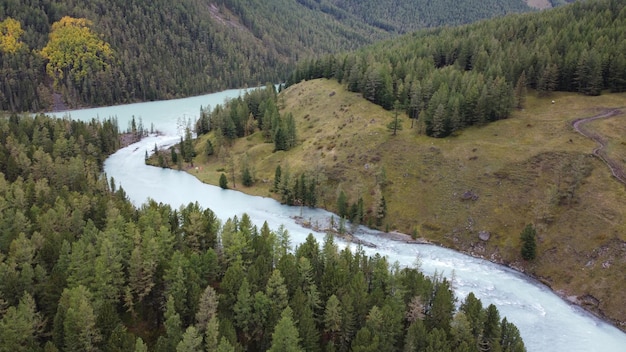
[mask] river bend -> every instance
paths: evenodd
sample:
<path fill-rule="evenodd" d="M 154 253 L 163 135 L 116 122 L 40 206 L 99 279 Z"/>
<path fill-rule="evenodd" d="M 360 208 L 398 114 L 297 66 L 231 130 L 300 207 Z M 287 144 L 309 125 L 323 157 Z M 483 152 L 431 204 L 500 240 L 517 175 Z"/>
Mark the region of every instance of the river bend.
<path fill-rule="evenodd" d="M 413 265 L 418 260 L 423 271 L 428 274 L 440 273 L 454 278 L 453 285 L 456 294 L 461 301 L 471 290 L 487 305 L 492 303 L 497 306 L 502 316 L 518 326 L 528 351 L 582 351 L 626 352 L 626 334 L 583 310 L 564 301 L 543 285 L 508 268 L 447 249 L 431 245 L 401 243 L 376 236 L 374 231 L 361 227 L 356 234 L 362 239 L 375 244 L 377 248 L 364 248 L 369 255 L 378 252 L 401 265 Z M 151 136 L 120 150 L 108 158 L 105 163 L 105 171 L 108 177 L 114 177 L 116 184 L 123 187 L 131 201 L 139 206 L 149 198 L 177 207 L 196 201 L 203 207 L 212 209 L 221 220 L 247 213 L 255 224 L 260 225 L 266 220 L 272 229 L 284 224 L 290 233 L 293 247 L 303 242 L 311 230 L 300 227 L 292 218 L 300 215 L 313 221 L 326 221 L 333 215 L 323 210 L 284 206 L 269 198 L 248 196 L 242 193 L 204 184 L 185 172 L 146 166 L 144 162 L 145 153 L 154 149 L 155 142 L 159 146 L 177 143 L 180 139 L 180 125 L 182 120 L 194 120 L 199 114 L 200 106 L 214 106 L 223 102 L 227 98 L 239 96 L 241 90 L 230 90 L 218 93 L 183 99 L 123 105 L 92 109 L 76 110 L 68 113 L 71 118 L 84 120 L 117 116 L 121 130 L 125 128 L 132 117 L 142 120 L 144 127 L 148 129 L 153 126 L 164 134 L 157 136 Z M 323 242 L 324 233 L 314 233 L 319 242 Z M 340 246 L 350 245 L 338 240 Z M 60 117 L 66 113 L 56 113 Z"/>

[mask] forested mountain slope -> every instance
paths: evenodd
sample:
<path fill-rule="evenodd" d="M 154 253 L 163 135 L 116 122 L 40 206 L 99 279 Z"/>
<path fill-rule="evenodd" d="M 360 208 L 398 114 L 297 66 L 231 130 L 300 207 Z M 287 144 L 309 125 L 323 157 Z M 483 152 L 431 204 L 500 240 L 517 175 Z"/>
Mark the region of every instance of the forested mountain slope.
<path fill-rule="evenodd" d="M 599 95 L 604 89 L 619 92 L 626 90 L 626 12 L 624 1 L 599 0 L 582 2 L 539 13 L 515 15 L 460 27 L 421 31 L 367 47 L 355 52 L 302 62 L 289 80 L 292 84 L 308 78 L 334 78 L 346 85 L 349 90 L 362 93 L 365 98 L 387 109 L 398 108 L 420 122 L 429 136 L 444 137 L 467 126 L 484 123 L 506 118 L 514 107 L 523 108 L 522 92 L 527 88 L 537 89 L 541 94 L 548 95 L 554 91 L 574 91 L 589 95 Z"/>
<path fill-rule="evenodd" d="M 431 1 L 421 0 L 415 1 L 393 0 L 384 1 L 368 0 L 363 1 L 357 0 L 298 0 L 303 3 L 317 3 L 322 10 L 326 7 L 330 13 L 333 6 L 347 13 L 352 14 L 370 25 L 384 29 L 399 32 L 411 32 L 419 29 L 443 26 L 451 26 L 470 23 L 479 20 L 515 12 L 526 12 L 530 10 L 525 2 L 517 0 L 489 0 L 485 1 L 465 0 L 447 0 Z"/>
<path fill-rule="evenodd" d="M 18 21 L 19 30 L 10 29 L 5 23 L 0 29 L 5 38 L 11 37 L 25 44 L 14 50 L 1 50 L 0 109 L 18 111 L 48 109 L 56 102 L 63 100 L 71 106 L 108 104 L 139 100 L 151 100 L 191 95 L 232 87 L 252 86 L 282 80 L 297 59 L 342 50 L 351 50 L 398 33 L 426 26 L 463 23 L 494 15 L 529 10 L 521 0 L 493 0 L 491 5 L 478 6 L 470 1 L 431 6 L 425 0 L 415 3 L 388 1 L 363 3 L 331 1 L 298 1 L 276 0 L 268 1 L 214 0 L 151 1 L 55 0 L 33 0 L 23 1 L 1 0 L 0 5 L 0 20 L 11 18 Z M 40 51 L 47 45 L 53 24 L 66 16 L 86 19 L 92 22 L 89 27 L 96 37 L 110 45 L 111 53 L 103 65 L 91 65 L 84 75 L 75 77 L 66 75 L 58 82 L 45 71 L 49 57 L 42 57 Z"/>

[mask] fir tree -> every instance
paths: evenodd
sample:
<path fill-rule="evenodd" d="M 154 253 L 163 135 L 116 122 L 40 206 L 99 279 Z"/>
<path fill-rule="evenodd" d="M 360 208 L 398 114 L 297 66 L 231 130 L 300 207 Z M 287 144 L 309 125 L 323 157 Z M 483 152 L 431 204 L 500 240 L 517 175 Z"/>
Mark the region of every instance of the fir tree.
<path fill-rule="evenodd" d="M 523 259 L 529 261 L 535 259 L 536 255 L 536 231 L 532 225 L 528 223 L 522 232 L 520 236 L 522 243 L 521 254 Z"/>
<path fill-rule="evenodd" d="M 294 323 L 291 308 L 286 307 L 281 314 L 281 318 L 278 322 L 272 335 L 272 343 L 269 352 L 300 352 L 304 350 L 300 346 L 300 342 L 299 333 Z"/>
<path fill-rule="evenodd" d="M 223 189 L 228 189 L 228 181 L 227 176 L 223 173 L 221 173 L 219 180 L 219 186 Z"/>
<path fill-rule="evenodd" d="M 337 211 L 340 218 L 344 218 L 348 216 L 348 205 L 347 198 L 343 190 L 341 190 L 339 195 L 337 199 Z"/>

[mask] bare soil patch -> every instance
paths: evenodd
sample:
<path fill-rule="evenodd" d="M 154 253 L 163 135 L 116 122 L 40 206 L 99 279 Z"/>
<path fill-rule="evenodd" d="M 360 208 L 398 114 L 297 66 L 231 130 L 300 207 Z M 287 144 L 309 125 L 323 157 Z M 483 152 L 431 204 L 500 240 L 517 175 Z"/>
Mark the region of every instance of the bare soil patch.
<path fill-rule="evenodd" d="M 539 9 L 545 9 L 553 7 L 549 0 L 528 0 L 525 2 L 529 5 L 528 6 Z"/>

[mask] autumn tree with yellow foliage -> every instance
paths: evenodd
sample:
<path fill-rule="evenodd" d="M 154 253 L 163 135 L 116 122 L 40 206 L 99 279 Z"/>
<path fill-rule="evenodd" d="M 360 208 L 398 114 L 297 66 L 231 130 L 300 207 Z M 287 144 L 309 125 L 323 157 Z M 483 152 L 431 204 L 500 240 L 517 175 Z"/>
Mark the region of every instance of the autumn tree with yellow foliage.
<path fill-rule="evenodd" d="M 37 81 L 38 69 L 41 59 L 33 55 L 23 40 L 25 31 L 22 27 L 21 22 L 11 17 L 7 17 L 0 22 L 0 109 L 12 111 L 30 109 L 37 110 L 41 107 L 40 103 L 42 99 L 37 98 L 42 97 L 46 94 L 40 88 Z"/>
<path fill-rule="evenodd" d="M 4 20 L 0 22 L 0 52 L 8 54 L 13 54 L 25 47 L 24 43 L 20 39 L 24 32 L 19 21 L 9 17 Z"/>
<path fill-rule="evenodd" d="M 113 51 L 109 44 L 99 38 L 90 28 L 92 22 L 83 18 L 73 18 L 65 15 L 60 21 L 53 23 L 48 44 L 41 51 L 41 55 L 49 61 L 45 69 L 53 79 L 57 87 L 63 82 L 69 84 L 73 83 L 79 85 L 84 84 L 88 76 L 109 70 L 113 58 Z"/>

